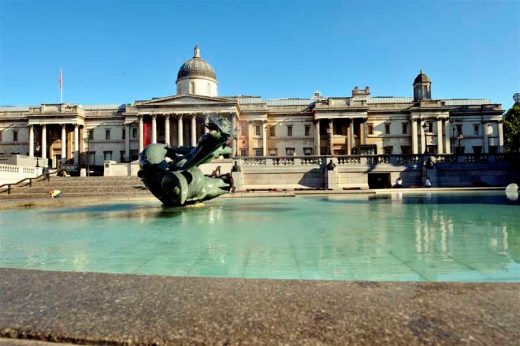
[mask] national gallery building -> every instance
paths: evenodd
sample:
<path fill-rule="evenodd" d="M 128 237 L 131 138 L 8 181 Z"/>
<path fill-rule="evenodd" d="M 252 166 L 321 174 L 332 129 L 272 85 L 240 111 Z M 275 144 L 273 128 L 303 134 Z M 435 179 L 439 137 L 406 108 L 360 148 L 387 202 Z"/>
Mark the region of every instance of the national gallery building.
<path fill-rule="evenodd" d="M 267 100 L 254 96 L 219 96 L 217 75 L 211 65 L 201 58 L 199 48 L 195 47 L 194 56 L 181 66 L 177 75 L 175 95 L 145 100 L 137 100 L 130 104 L 111 105 L 47 104 L 25 107 L 0 107 L 0 155 L 19 154 L 49 159 L 49 165 L 55 167 L 59 164 L 74 165 L 103 165 L 103 161 L 127 162 L 136 160 L 140 151 L 150 143 L 167 143 L 173 146 L 194 146 L 204 130 L 210 116 L 228 117 L 235 131 L 230 144 L 235 156 L 274 156 L 408 154 L 493 153 L 503 151 L 503 112 L 500 105 L 484 99 L 432 99 L 431 79 L 421 71 L 413 81 L 413 97 L 384 97 L 372 96 L 369 87 L 361 89 L 356 86 L 348 96 L 326 97 L 317 92 L 310 98 L 295 98 Z"/>

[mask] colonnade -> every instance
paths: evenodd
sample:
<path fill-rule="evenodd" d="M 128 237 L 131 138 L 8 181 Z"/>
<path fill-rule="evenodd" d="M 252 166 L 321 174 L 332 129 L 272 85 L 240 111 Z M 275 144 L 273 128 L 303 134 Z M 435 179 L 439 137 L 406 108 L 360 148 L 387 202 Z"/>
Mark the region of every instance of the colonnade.
<path fill-rule="evenodd" d="M 61 164 L 65 163 L 67 159 L 67 136 L 66 125 L 74 125 L 74 165 L 79 165 L 79 145 L 80 141 L 79 134 L 79 124 L 57 124 L 55 125 L 61 126 Z M 35 154 L 35 126 L 41 126 L 41 156 L 44 160 L 48 157 L 47 142 L 47 124 L 43 124 L 39 125 L 29 125 L 29 156 L 34 158 Z M 55 124 L 48 124 L 50 126 Z"/>

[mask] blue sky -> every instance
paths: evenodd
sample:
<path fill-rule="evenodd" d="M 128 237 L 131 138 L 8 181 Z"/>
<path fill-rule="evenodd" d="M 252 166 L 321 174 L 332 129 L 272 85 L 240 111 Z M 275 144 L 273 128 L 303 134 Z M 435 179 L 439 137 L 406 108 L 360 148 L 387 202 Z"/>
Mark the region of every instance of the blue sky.
<path fill-rule="evenodd" d="M 198 43 L 203 58 L 214 67 L 219 81 L 219 95 L 256 95 L 265 98 L 309 97 L 318 89 L 326 96 L 350 96 L 352 88 L 370 86 L 373 96 L 412 96 L 412 83 L 421 68 L 432 78 L 432 98 L 487 98 L 508 108 L 513 104 L 512 94 L 520 91 L 520 1 L 454 1 L 243 1 L 126 1 L 106 0 L 52 1 L 0 0 L 0 105 L 28 105 L 59 102 L 59 69 L 63 68 L 65 102 L 86 104 L 107 103 L 130 103 L 136 100 L 175 94 L 175 82 L 179 66 L 193 56 L 193 47 Z"/>

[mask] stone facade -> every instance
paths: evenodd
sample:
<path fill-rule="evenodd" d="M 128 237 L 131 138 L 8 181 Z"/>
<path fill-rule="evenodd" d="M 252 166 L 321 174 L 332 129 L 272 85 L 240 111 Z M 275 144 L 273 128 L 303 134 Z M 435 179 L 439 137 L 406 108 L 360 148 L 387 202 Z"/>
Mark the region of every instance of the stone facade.
<path fill-rule="evenodd" d="M 44 104 L 28 107 L 0 107 L 0 155 L 19 154 L 50 159 L 53 167 L 62 164 L 73 166 L 102 166 L 104 161 L 126 162 L 136 160 L 140 151 L 149 143 L 162 142 L 178 146 L 195 145 L 199 136 L 205 131 L 204 124 L 210 116 L 222 116 L 231 119 L 235 131 L 231 145 L 235 156 L 292 156 L 402 154 L 501 153 L 503 144 L 503 112 L 500 105 L 483 99 L 432 99 L 431 81 L 422 71 L 413 81 L 413 97 L 373 97 L 368 87 L 362 89 L 355 87 L 350 95 L 339 97 L 324 97 L 318 91 L 311 98 L 266 100 L 253 96 L 217 96 L 217 82 L 215 73 L 209 64 L 200 58 L 200 52 L 196 46 L 194 57 L 180 67 L 177 82 L 177 95 L 138 101 L 129 104 L 112 105 Z"/>

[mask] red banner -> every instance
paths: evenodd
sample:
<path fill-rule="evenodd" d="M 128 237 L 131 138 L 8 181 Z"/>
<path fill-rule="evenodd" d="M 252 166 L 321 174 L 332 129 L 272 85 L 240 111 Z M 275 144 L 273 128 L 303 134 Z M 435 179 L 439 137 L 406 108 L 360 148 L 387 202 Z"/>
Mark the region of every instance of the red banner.
<path fill-rule="evenodd" d="M 143 124 L 143 143 L 144 147 L 149 146 L 147 145 L 151 144 L 151 122 L 149 121 L 144 121 Z"/>

